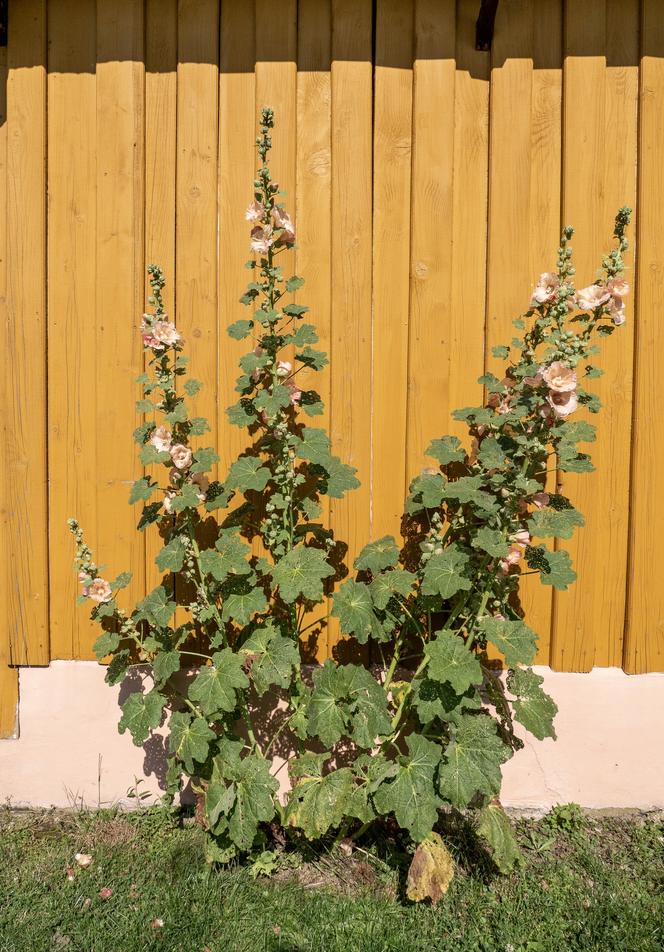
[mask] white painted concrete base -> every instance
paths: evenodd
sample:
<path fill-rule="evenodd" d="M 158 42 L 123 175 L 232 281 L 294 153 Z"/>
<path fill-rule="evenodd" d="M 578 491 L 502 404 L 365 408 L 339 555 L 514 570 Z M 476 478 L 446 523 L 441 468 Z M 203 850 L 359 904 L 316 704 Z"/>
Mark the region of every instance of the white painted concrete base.
<path fill-rule="evenodd" d="M 538 668 L 545 679 L 544 686 L 560 707 L 556 723 L 559 740 L 539 742 L 527 738 L 525 747 L 505 766 L 501 800 L 507 808 L 546 809 L 557 803 L 576 802 L 587 808 L 664 809 L 664 674 L 628 676 L 618 669 L 596 669 L 588 674 L 569 674 Z M 141 779 L 140 789 L 158 796 L 162 790 L 163 734 L 150 740 L 144 749 L 135 748 L 129 735 L 117 733 L 119 688 L 109 688 L 104 682 L 104 670 L 94 662 L 60 662 L 45 668 L 22 668 L 20 672 L 20 733 L 17 739 L 0 740 L 0 802 L 9 799 L 14 806 L 106 806 L 116 803 L 133 803 L 127 792 Z"/>

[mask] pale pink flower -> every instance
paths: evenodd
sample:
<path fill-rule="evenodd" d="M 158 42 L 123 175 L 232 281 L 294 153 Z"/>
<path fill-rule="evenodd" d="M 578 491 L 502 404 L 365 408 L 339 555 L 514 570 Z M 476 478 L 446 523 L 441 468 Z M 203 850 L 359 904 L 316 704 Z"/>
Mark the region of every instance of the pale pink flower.
<path fill-rule="evenodd" d="M 149 442 L 160 452 L 169 452 L 172 445 L 172 433 L 167 427 L 162 425 L 156 428 L 151 434 Z"/>
<path fill-rule="evenodd" d="M 488 399 L 488 405 L 496 410 L 496 412 L 502 415 L 509 413 L 511 408 L 510 405 L 510 395 L 503 395 L 493 392 Z"/>
<path fill-rule="evenodd" d="M 87 868 L 92 864 L 93 858 L 90 854 L 76 853 L 74 858 L 78 865 L 83 868 Z"/>
<path fill-rule="evenodd" d="M 157 339 L 161 345 L 170 347 L 183 340 L 173 323 L 165 320 L 159 320 L 154 323 L 151 328 L 153 337 Z"/>
<path fill-rule="evenodd" d="M 182 444 L 176 444 L 170 448 L 170 454 L 175 467 L 180 470 L 186 469 L 191 465 L 192 459 L 192 452 L 190 448 Z"/>
<path fill-rule="evenodd" d="M 161 918 L 153 918 L 150 923 L 150 928 L 154 930 L 161 930 L 164 926 L 164 920 Z"/>
<path fill-rule="evenodd" d="M 610 291 L 605 287 L 594 284 L 576 292 L 576 304 L 579 309 L 586 311 L 594 310 L 608 302 L 610 298 Z"/>
<path fill-rule="evenodd" d="M 549 505 L 550 497 L 548 493 L 543 491 L 534 494 L 532 498 L 532 503 L 536 508 L 541 509 Z"/>
<path fill-rule="evenodd" d="M 172 511 L 172 502 L 176 495 L 176 493 L 172 491 L 167 491 L 165 495 L 163 503 L 164 509 L 169 515 Z"/>
<path fill-rule="evenodd" d="M 88 581 L 89 577 L 88 573 L 84 571 L 79 571 L 78 576 L 79 582 L 84 583 Z"/>
<path fill-rule="evenodd" d="M 144 348 L 151 348 L 157 350 L 163 350 L 165 345 L 156 338 L 152 332 L 152 318 L 149 314 L 144 314 L 142 319 L 140 328 L 142 336 L 143 344 Z"/>
<path fill-rule="evenodd" d="M 179 484 L 183 477 L 183 473 L 178 469 L 174 467 L 170 469 L 169 474 L 170 481 L 175 485 L 179 485 Z"/>
<path fill-rule="evenodd" d="M 258 225 L 251 230 L 251 249 L 257 253 L 266 254 L 273 243 L 275 239 L 272 235 L 272 227 L 269 225 Z"/>
<path fill-rule="evenodd" d="M 530 544 L 531 538 L 529 531 L 525 528 L 521 528 L 514 533 L 510 536 L 510 541 L 518 545 L 522 546 L 526 546 Z"/>
<path fill-rule="evenodd" d="M 511 545 L 506 556 L 500 559 L 499 566 L 501 573 L 505 575 L 509 572 L 510 568 L 518 563 L 522 556 L 522 548 L 518 545 Z"/>
<path fill-rule="evenodd" d="M 619 297 L 614 297 L 612 296 L 609 302 L 607 310 L 612 319 L 615 326 L 620 326 L 624 324 L 626 320 L 626 310 L 624 301 Z"/>
<path fill-rule="evenodd" d="M 292 364 L 288 361 L 279 361 L 277 365 L 277 376 L 284 377 L 288 376 L 292 369 Z"/>
<path fill-rule="evenodd" d="M 297 385 L 294 380 L 290 379 L 285 381 L 285 386 L 289 389 L 290 393 L 290 403 L 293 405 L 299 404 L 302 396 L 302 392 Z"/>
<path fill-rule="evenodd" d="M 205 475 L 201 473 L 195 473 L 191 478 L 191 482 L 199 489 L 197 494 L 199 502 L 205 502 L 207 493 L 209 486 L 209 478 Z"/>
<path fill-rule="evenodd" d="M 578 398 L 575 391 L 566 391 L 562 392 L 550 391 L 547 397 L 548 403 L 556 415 L 560 417 L 564 417 L 575 411 L 578 407 Z"/>
<path fill-rule="evenodd" d="M 73 882 L 75 878 L 75 872 L 74 868 L 70 867 L 67 867 L 65 871 L 66 872 L 66 876 L 68 881 Z"/>
<path fill-rule="evenodd" d="M 549 303 L 555 299 L 560 283 L 559 279 L 557 274 L 550 272 L 541 273 L 539 280 L 534 289 L 532 295 L 532 303 L 540 304 Z"/>
<path fill-rule="evenodd" d="M 539 371 L 536 375 L 532 376 L 528 376 L 523 378 L 523 383 L 527 386 L 535 388 L 540 386 L 543 380 L 543 377 Z"/>
<path fill-rule="evenodd" d="M 566 364 L 560 361 L 555 361 L 547 367 L 540 367 L 539 373 L 551 391 L 558 393 L 563 393 L 573 391 L 577 385 L 577 379 L 576 372 Z"/>
<path fill-rule="evenodd" d="M 110 898 L 113 894 L 113 889 L 110 887 L 103 887 L 98 894 L 101 899 L 106 900 Z"/>
<path fill-rule="evenodd" d="M 96 578 L 82 591 L 85 596 L 98 603 L 102 603 L 109 602 L 112 598 L 112 592 L 109 582 L 101 578 Z"/>
<path fill-rule="evenodd" d="M 275 228 L 283 230 L 278 240 L 287 245 L 293 244 L 295 240 L 295 227 L 288 213 L 277 206 L 274 206 L 271 212 L 272 220 Z"/>
<path fill-rule="evenodd" d="M 254 383 L 256 383 L 260 380 L 262 369 L 260 368 L 255 368 L 251 375 L 251 378 Z M 254 355 L 259 358 L 263 356 L 265 352 L 260 346 L 256 346 L 253 351 Z"/>
<path fill-rule="evenodd" d="M 245 219 L 248 221 L 253 223 L 258 222 L 265 216 L 265 206 L 260 201 L 252 201 L 247 208 L 245 214 Z"/>
<path fill-rule="evenodd" d="M 612 296 L 621 298 L 627 295 L 630 290 L 629 284 L 621 277 L 614 277 L 609 280 L 606 286 Z"/>

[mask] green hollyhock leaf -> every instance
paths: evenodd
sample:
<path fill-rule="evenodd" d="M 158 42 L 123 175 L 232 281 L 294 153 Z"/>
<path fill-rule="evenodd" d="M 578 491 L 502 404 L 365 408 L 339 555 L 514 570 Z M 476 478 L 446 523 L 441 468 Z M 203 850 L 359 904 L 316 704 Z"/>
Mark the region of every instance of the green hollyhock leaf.
<path fill-rule="evenodd" d="M 235 796 L 229 819 L 229 831 L 231 839 L 239 849 L 247 851 L 253 847 L 259 823 L 271 821 L 276 811 L 274 796 L 279 787 L 278 779 L 270 775 L 270 763 L 258 753 L 248 755 L 240 761 L 239 767 L 233 767 L 226 772 L 232 775 Z"/>
<path fill-rule="evenodd" d="M 200 417 L 194 417 L 189 422 L 189 435 L 198 436 L 210 431 L 211 428 L 206 418 Z"/>
<path fill-rule="evenodd" d="M 320 370 L 329 363 L 327 355 L 324 351 L 315 350 L 307 346 L 296 354 L 296 360 L 308 367 L 315 370 Z"/>
<path fill-rule="evenodd" d="M 182 567 L 186 552 L 185 546 L 180 538 L 174 538 L 165 546 L 160 551 L 156 556 L 155 561 L 160 571 L 165 572 L 167 571 L 178 572 Z"/>
<path fill-rule="evenodd" d="M 300 406 L 304 413 L 310 417 L 322 415 L 324 411 L 324 405 L 315 391 L 311 390 L 312 391 L 303 391 Z"/>
<path fill-rule="evenodd" d="M 520 850 L 512 829 L 509 819 L 500 805 L 491 803 L 484 808 L 479 815 L 477 829 L 479 836 L 487 843 L 493 860 L 501 873 L 507 874 L 522 861 Z"/>
<path fill-rule="evenodd" d="M 249 675 L 260 697 L 274 684 L 285 689 L 290 683 L 293 669 L 299 668 L 300 660 L 299 647 L 292 639 L 284 637 L 274 628 L 266 627 L 255 631 L 241 648 L 241 653 L 251 659 Z"/>
<path fill-rule="evenodd" d="M 557 467 L 560 471 L 581 473 L 593 472 L 595 468 L 588 454 L 576 453 L 574 448 L 565 444 L 559 444 L 557 451 Z"/>
<path fill-rule="evenodd" d="M 314 344 L 318 342 L 319 338 L 314 326 L 309 324 L 302 324 L 285 338 L 285 342 L 293 345 L 298 348 L 308 344 Z"/>
<path fill-rule="evenodd" d="M 323 465 L 325 474 L 320 487 L 320 492 L 333 498 L 343 498 L 346 492 L 358 487 L 360 483 L 354 474 L 358 471 L 353 467 L 342 462 L 339 457 L 329 456 Z"/>
<path fill-rule="evenodd" d="M 157 484 L 150 484 L 149 477 L 144 477 L 135 481 L 132 487 L 128 501 L 130 505 L 142 500 L 148 500 L 151 496 L 157 487 Z"/>
<path fill-rule="evenodd" d="M 110 583 L 111 591 L 115 592 L 128 586 L 133 578 L 133 574 L 130 572 L 121 573 Z"/>
<path fill-rule="evenodd" d="M 188 508 L 197 508 L 201 503 L 199 497 L 199 489 L 195 484 L 185 483 L 171 500 L 171 510 L 174 512 L 180 512 Z"/>
<path fill-rule="evenodd" d="M 115 654 L 107 666 L 106 670 L 105 679 L 106 683 L 112 686 L 116 685 L 122 681 L 131 662 L 130 653 L 129 649 L 123 649 Z"/>
<path fill-rule="evenodd" d="M 195 451 L 193 455 L 194 462 L 190 469 L 191 473 L 204 473 L 209 471 L 216 463 L 220 461 L 220 458 L 213 448 L 200 448 Z"/>
<path fill-rule="evenodd" d="M 549 737 L 556 738 L 553 721 L 558 709 L 553 699 L 541 689 L 543 678 L 529 668 L 513 670 L 509 673 L 507 681 L 507 688 L 517 699 L 512 703 L 515 719 L 539 740 Z"/>
<path fill-rule="evenodd" d="M 153 661 L 153 674 L 156 684 L 160 687 L 164 685 L 172 675 L 179 671 L 181 658 L 179 650 L 163 651 L 158 652 Z"/>
<path fill-rule="evenodd" d="M 526 561 L 529 567 L 540 571 L 540 579 L 543 584 L 552 585 L 555 589 L 566 590 L 569 585 L 575 581 L 576 575 L 571 566 L 571 559 L 568 552 L 564 550 L 553 551 L 542 545 L 530 546 L 526 549 Z"/>
<path fill-rule="evenodd" d="M 571 508 L 557 511 L 553 509 L 544 509 L 533 512 L 528 522 L 529 530 L 532 536 L 548 537 L 571 538 L 576 527 L 584 526 L 584 517 L 578 510 Z"/>
<path fill-rule="evenodd" d="M 248 585 L 226 596 L 223 606 L 222 617 L 223 622 L 231 620 L 241 626 L 247 625 L 255 614 L 262 612 L 267 606 L 267 600 L 262 589 L 258 588 L 252 588 Z"/>
<path fill-rule="evenodd" d="M 490 510 L 494 505 L 493 497 L 479 488 L 482 482 L 482 476 L 475 476 L 471 477 L 462 477 L 452 482 L 448 482 L 445 487 L 443 494 L 444 498 L 456 500 L 461 504 L 473 503 L 481 507 L 488 507 Z"/>
<path fill-rule="evenodd" d="M 154 404 L 151 400 L 147 399 L 143 399 L 136 401 L 135 407 L 137 412 L 141 413 L 152 414 L 155 408 Z"/>
<path fill-rule="evenodd" d="M 506 454 L 497 439 L 493 437 L 487 437 L 481 442 L 478 454 L 479 461 L 488 469 L 500 469 L 504 468 Z"/>
<path fill-rule="evenodd" d="M 434 680 L 430 678 L 425 678 L 416 682 L 413 689 L 413 703 L 417 710 L 418 716 L 422 724 L 426 725 L 437 718 L 443 721 L 457 724 L 464 711 L 479 709 L 481 705 L 481 700 L 476 690 L 472 688 L 459 696 L 449 683 Z"/>
<path fill-rule="evenodd" d="M 281 598 L 288 604 L 292 604 L 300 596 L 314 602 L 320 601 L 323 596 L 323 579 L 334 575 L 334 568 L 325 560 L 325 553 L 319 549 L 303 545 L 297 545 L 273 566 L 272 575 L 274 584 L 278 586 Z"/>
<path fill-rule="evenodd" d="M 347 579 L 333 596 L 333 603 L 332 616 L 339 619 L 342 631 L 346 634 L 356 634 L 360 643 L 366 643 L 374 615 L 372 598 L 368 586 L 364 583 Z"/>
<path fill-rule="evenodd" d="M 465 808 L 477 792 L 494 797 L 500 789 L 501 777 L 500 765 L 510 756 L 510 751 L 498 736 L 496 723 L 491 717 L 483 715 L 467 715 L 462 718 L 446 751 L 446 762 L 439 767 L 439 790 L 444 799 L 459 809 Z"/>
<path fill-rule="evenodd" d="M 286 281 L 285 287 L 287 292 L 292 293 L 296 291 L 304 285 L 305 281 L 302 277 L 295 275 Z"/>
<path fill-rule="evenodd" d="M 486 527 L 481 527 L 475 534 L 471 542 L 472 547 L 483 551 L 495 558 L 501 558 L 507 554 L 509 547 L 506 541 L 503 533 L 498 530 L 493 530 Z"/>
<path fill-rule="evenodd" d="M 412 734 L 405 740 L 410 754 L 400 757 L 397 771 L 394 778 L 386 781 L 381 784 L 374 796 L 374 801 L 376 808 L 380 814 L 394 813 L 399 825 L 407 829 L 415 841 L 423 840 L 431 831 L 437 820 L 439 807 L 442 805 L 434 787 L 434 778 L 442 753 L 440 746 L 418 734 Z"/>
<path fill-rule="evenodd" d="M 215 550 L 202 550 L 200 557 L 201 569 L 205 574 L 209 574 L 218 581 L 222 582 L 230 575 L 242 576 L 251 573 L 251 566 L 248 561 L 251 554 L 251 547 L 234 533 L 223 533 L 215 544 Z"/>
<path fill-rule="evenodd" d="M 170 719 L 170 729 L 169 746 L 170 752 L 176 755 L 184 764 L 188 774 L 193 774 L 195 770 L 194 762 L 203 763 L 208 758 L 210 744 L 215 740 L 217 736 L 202 717 L 194 716 L 188 713 L 173 712 Z"/>
<path fill-rule="evenodd" d="M 117 632 L 111 631 L 105 631 L 94 641 L 93 650 L 98 661 L 101 661 L 105 657 L 114 653 L 118 648 L 120 644 L 120 636 Z"/>
<path fill-rule="evenodd" d="M 483 679 L 481 666 L 475 654 L 467 648 L 462 638 L 457 634 L 447 631 L 440 631 L 435 635 L 433 640 L 426 645 L 425 654 L 430 660 L 427 671 L 429 679 L 450 684 L 457 694 L 463 694 L 470 686 L 480 684 Z"/>
<path fill-rule="evenodd" d="M 354 760 L 353 767 L 356 781 L 359 781 L 354 788 L 347 809 L 347 815 L 355 817 L 363 823 L 368 822 L 375 818 L 377 814 L 372 801 L 373 794 L 384 780 L 395 775 L 398 769 L 396 764 L 386 760 L 385 756 L 381 753 L 372 752 L 371 754 L 361 754 Z"/>
<path fill-rule="evenodd" d="M 246 456 L 238 459 L 231 466 L 225 483 L 226 489 L 236 489 L 244 492 L 248 490 L 262 491 L 271 477 L 270 470 L 263 466 L 260 458 Z"/>
<path fill-rule="evenodd" d="M 439 439 L 433 440 L 426 451 L 426 455 L 436 459 L 443 466 L 456 462 L 464 462 L 466 454 L 458 437 L 446 436 Z"/>
<path fill-rule="evenodd" d="M 251 333 L 253 326 L 253 321 L 249 320 L 238 320 L 230 325 L 227 329 L 227 332 L 230 337 L 236 340 L 241 340 L 247 337 Z"/>
<path fill-rule="evenodd" d="M 397 563 L 399 556 L 399 548 L 392 536 L 385 536 L 378 540 L 365 545 L 353 563 L 355 568 L 359 571 L 370 571 L 374 576 L 386 569 L 392 567 Z"/>
<path fill-rule="evenodd" d="M 594 442 L 596 439 L 596 426 L 585 421 L 565 421 L 558 424 L 551 432 L 552 438 L 557 438 L 569 443 L 586 442 Z"/>
<path fill-rule="evenodd" d="M 303 427 L 301 433 L 300 441 L 296 445 L 296 451 L 298 456 L 313 463 L 321 464 L 326 467 L 330 459 L 330 441 L 325 431 L 319 428 Z"/>
<path fill-rule="evenodd" d="M 494 358 L 504 360 L 509 357 L 510 350 L 509 346 L 505 345 L 497 345 L 492 347 L 492 354 Z"/>
<path fill-rule="evenodd" d="M 311 840 L 320 838 L 330 829 L 339 826 L 346 815 L 353 790 L 353 776 L 351 770 L 346 767 L 334 770 L 324 776 L 321 768 L 330 755 L 304 755 L 292 763 L 291 774 L 297 779 L 290 793 L 285 816 L 288 825 L 302 829 L 306 837 Z"/>
<path fill-rule="evenodd" d="M 328 660 L 323 666 L 315 670 L 313 676 L 313 688 L 307 707 L 309 736 L 318 737 L 325 746 L 331 746 L 338 742 L 346 733 L 361 747 L 373 747 L 376 737 L 390 731 L 390 723 L 385 692 L 366 669 L 355 665 L 336 665 Z"/>
<path fill-rule="evenodd" d="M 191 378 L 184 383 L 184 391 L 188 396 L 193 397 L 201 390 L 203 386 L 202 382 L 193 378 Z"/>
<path fill-rule="evenodd" d="M 268 417 L 276 417 L 280 410 L 289 406 L 291 393 L 289 389 L 280 384 L 275 384 L 269 389 L 261 389 L 254 400 L 254 405 L 257 409 L 265 412 Z"/>
<path fill-rule="evenodd" d="M 339 674 L 337 666 L 329 658 L 321 668 L 317 668 L 313 674 L 313 690 L 307 706 L 307 729 L 310 736 L 319 738 L 325 746 L 331 746 L 338 742 L 345 733 L 347 725 L 346 713 L 342 708 L 340 703 L 345 696 L 346 684 L 343 674 Z"/>
<path fill-rule="evenodd" d="M 122 705 L 122 715 L 118 727 L 119 733 L 123 734 L 128 728 L 132 736 L 133 742 L 136 746 L 142 746 L 145 742 L 153 729 L 157 728 L 160 724 L 163 710 L 166 700 L 157 690 L 153 690 L 146 694 L 139 692 L 132 693 Z"/>
<path fill-rule="evenodd" d="M 287 305 L 283 309 L 283 313 L 289 316 L 300 317 L 311 309 L 307 306 L 292 303 Z"/>
<path fill-rule="evenodd" d="M 257 420 L 257 415 L 252 401 L 246 398 L 242 398 L 241 400 L 226 409 L 226 413 L 232 425 L 240 427 L 248 427 Z"/>
<path fill-rule="evenodd" d="M 176 607 L 175 601 L 169 599 L 166 591 L 163 586 L 158 586 L 141 601 L 137 603 L 136 608 L 140 618 L 144 618 L 153 625 L 159 628 L 167 627 Z"/>
<path fill-rule="evenodd" d="M 480 622 L 479 627 L 486 639 L 498 647 L 503 654 L 508 665 L 513 666 L 519 664 L 531 664 L 535 658 L 537 641 L 537 636 L 522 620 L 511 620 L 492 617 L 484 617 Z"/>
<path fill-rule="evenodd" d="M 143 446 L 139 455 L 140 460 L 143 465 L 150 465 L 160 463 L 172 464 L 170 453 L 158 451 L 153 445 L 149 443 Z M 143 479 L 147 482 L 147 478 Z"/>
<path fill-rule="evenodd" d="M 448 599 L 459 591 L 471 589 L 472 581 L 464 576 L 463 572 L 468 563 L 468 557 L 453 544 L 438 555 L 434 555 L 427 561 L 422 580 L 422 594 L 432 596 L 440 595 L 443 599 Z"/>
<path fill-rule="evenodd" d="M 383 572 L 371 581 L 369 588 L 375 607 L 379 610 L 384 610 L 387 606 L 391 597 L 399 595 L 405 598 L 411 594 L 413 586 L 416 580 L 416 574 L 397 568 Z"/>
<path fill-rule="evenodd" d="M 237 704 L 237 691 L 249 687 L 249 681 L 242 668 L 243 658 L 228 647 L 213 655 L 213 664 L 202 667 L 189 688 L 190 699 L 199 705 L 206 716 L 211 716 L 221 712 L 232 712 Z"/>
<path fill-rule="evenodd" d="M 410 486 L 410 492 L 411 496 L 419 501 L 424 508 L 438 508 L 444 497 L 444 491 L 446 484 L 445 478 L 439 473 L 433 474 L 424 474 L 417 477 L 413 480 Z"/>

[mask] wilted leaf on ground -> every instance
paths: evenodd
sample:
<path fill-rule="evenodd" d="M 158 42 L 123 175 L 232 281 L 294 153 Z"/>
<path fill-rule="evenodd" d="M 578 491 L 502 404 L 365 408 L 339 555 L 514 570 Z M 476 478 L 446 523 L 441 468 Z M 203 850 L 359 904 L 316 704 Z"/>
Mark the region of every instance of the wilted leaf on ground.
<path fill-rule="evenodd" d="M 447 891 L 454 875 L 454 860 L 439 835 L 433 831 L 417 846 L 407 877 L 407 897 L 413 901 L 419 902 L 429 897 L 433 904 L 437 903 Z"/>

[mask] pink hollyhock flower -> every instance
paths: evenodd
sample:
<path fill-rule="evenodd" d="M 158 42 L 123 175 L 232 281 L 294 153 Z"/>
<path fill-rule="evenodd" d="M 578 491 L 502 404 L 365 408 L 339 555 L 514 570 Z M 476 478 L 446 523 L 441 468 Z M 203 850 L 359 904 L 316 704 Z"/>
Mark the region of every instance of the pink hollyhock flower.
<path fill-rule="evenodd" d="M 113 894 L 113 889 L 110 887 L 103 887 L 98 894 L 101 899 L 106 900 L 110 898 Z"/>
<path fill-rule="evenodd" d="M 262 254 L 266 254 L 275 240 L 272 234 L 272 227 L 269 225 L 258 225 L 251 230 L 251 249 L 256 252 Z"/>
<path fill-rule="evenodd" d="M 288 361 L 278 361 L 276 374 L 281 377 L 285 377 L 289 375 L 292 369 L 292 364 Z"/>
<path fill-rule="evenodd" d="M 550 497 L 548 493 L 542 491 L 534 494 L 532 498 L 532 502 L 535 507 L 539 509 L 543 508 L 549 505 Z"/>
<path fill-rule="evenodd" d="M 206 499 L 206 494 L 209 488 L 209 478 L 205 475 L 201 473 L 197 473 L 192 476 L 191 481 L 198 489 L 198 493 L 197 494 L 199 502 L 203 503 Z"/>
<path fill-rule="evenodd" d="M 610 292 L 606 287 L 594 284 L 576 292 L 576 304 L 579 309 L 586 311 L 594 310 L 608 302 L 610 298 Z"/>
<path fill-rule="evenodd" d="M 526 546 L 530 544 L 531 538 L 529 531 L 524 528 L 522 528 L 510 536 L 510 541 L 518 545 L 522 546 Z"/>
<path fill-rule="evenodd" d="M 302 396 L 302 392 L 297 385 L 294 380 L 290 379 L 285 381 L 285 386 L 289 389 L 290 393 L 290 403 L 293 405 L 297 405 L 300 401 Z"/>
<path fill-rule="evenodd" d="M 149 442 L 160 452 L 169 452 L 172 445 L 172 432 L 166 427 L 162 425 L 156 428 L 152 433 Z"/>
<path fill-rule="evenodd" d="M 575 391 L 566 391 L 562 392 L 554 391 L 550 391 L 547 397 L 548 403 L 556 415 L 560 417 L 564 417 L 575 411 L 578 407 L 578 398 Z"/>
<path fill-rule="evenodd" d="M 151 329 L 153 337 L 163 346 L 172 347 L 183 339 L 172 322 L 164 320 L 154 321 Z"/>
<path fill-rule="evenodd" d="M 109 602 L 112 598 L 112 592 L 109 582 L 101 578 L 96 578 L 82 591 L 85 596 L 98 603 L 102 603 Z"/>
<path fill-rule="evenodd" d="M 499 566 L 501 573 L 505 575 L 509 572 L 510 568 L 518 563 L 522 556 L 522 548 L 518 545 L 511 545 L 506 556 L 500 559 Z"/>
<path fill-rule="evenodd" d="M 541 367 L 538 372 L 551 391 L 558 393 L 563 393 L 575 390 L 577 385 L 577 379 L 576 372 L 566 364 L 560 361 L 555 361 L 547 367 Z"/>
<path fill-rule="evenodd" d="M 88 573 L 84 571 L 79 571 L 78 576 L 79 582 L 84 583 L 88 581 L 89 577 Z"/>
<path fill-rule="evenodd" d="M 191 465 L 192 459 L 192 452 L 190 448 L 182 444 L 176 444 L 170 448 L 170 454 L 175 467 L 180 470 L 186 469 Z"/>
<path fill-rule="evenodd" d="M 614 277 L 609 280 L 606 286 L 612 296 L 621 298 L 627 295 L 630 290 L 629 284 L 621 277 Z"/>
<path fill-rule="evenodd" d="M 532 302 L 539 305 L 553 301 L 557 294 L 560 282 L 557 274 L 550 272 L 546 272 L 541 274 L 532 294 Z"/>
<path fill-rule="evenodd" d="M 502 415 L 509 413 L 511 408 L 510 405 L 510 395 L 502 395 L 498 393 L 491 393 L 488 399 L 488 405 L 496 410 L 496 412 Z"/>
<path fill-rule="evenodd" d="M 245 214 L 245 219 L 250 222 L 255 223 L 260 221 L 265 216 L 265 206 L 260 201 L 252 201 L 247 208 Z"/>
<path fill-rule="evenodd" d="M 540 386 L 543 380 L 542 374 L 538 371 L 536 375 L 532 376 L 528 376 L 523 378 L 523 383 L 527 386 L 535 388 Z"/>
<path fill-rule="evenodd" d="M 163 503 L 164 509 L 169 515 L 172 511 L 172 502 L 175 497 L 176 493 L 172 491 L 167 491 L 164 498 Z"/>
<path fill-rule="evenodd" d="M 271 216 L 275 228 L 283 230 L 278 240 L 287 245 L 292 245 L 295 240 L 295 227 L 288 213 L 277 206 L 274 206 L 271 212 Z"/>
<path fill-rule="evenodd" d="M 260 379 L 262 372 L 262 368 L 257 368 L 251 373 L 251 378 L 254 383 L 257 383 Z M 260 346 L 256 346 L 253 351 L 254 355 L 259 358 L 264 355 L 264 350 Z"/>
<path fill-rule="evenodd" d="M 626 322 L 625 305 L 624 301 L 619 297 L 614 297 L 612 296 L 609 302 L 608 308 L 608 312 L 612 319 L 615 326 L 621 326 Z"/>

